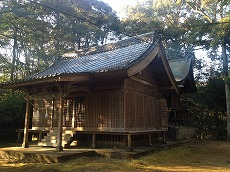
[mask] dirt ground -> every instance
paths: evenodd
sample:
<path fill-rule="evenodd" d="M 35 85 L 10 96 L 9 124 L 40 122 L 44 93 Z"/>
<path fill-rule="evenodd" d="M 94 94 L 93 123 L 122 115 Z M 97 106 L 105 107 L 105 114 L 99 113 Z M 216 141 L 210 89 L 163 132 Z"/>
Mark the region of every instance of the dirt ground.
<path fill-rule="evenodd" d="M 122 160 L 112 159 L 100 157 L 82 157 L 66 163 L 53 164 L 33 163 L 29 163 L 17 161 L 17 159 L 5 159 L 4 155 L 0 152 L 0 172 L 93 172 L 129 172 L 133 171 L 140 172 L 204 172 L 230 172 L 230 142 L 218 141 L 197 140 L 192 142 L 184 144 L 178 147 L 161 151 L 156 153 L 133 160 Z"/>

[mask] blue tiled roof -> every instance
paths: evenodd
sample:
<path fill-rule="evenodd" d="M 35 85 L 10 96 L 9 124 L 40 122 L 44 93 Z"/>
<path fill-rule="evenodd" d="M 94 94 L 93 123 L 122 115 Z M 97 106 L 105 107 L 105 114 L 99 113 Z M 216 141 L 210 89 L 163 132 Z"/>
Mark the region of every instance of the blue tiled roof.
<path fill-rule="evenodd" d="M 60 75 L 70 74 L 85 73 L 90 73 L 105 72 L 109 71 L 116 70 L 126 69 L 135 64 L 142 59 L 144 54 L 150 47 L 154 47 L 159 40 L 159 36 L 151 36 L 150 40 L 149 37 L 141 36 L 120 41 L 116 43 L 110 44 L 96 48 L 90 48 L 82 52 L 80 58 L 79 55 L 74 58 L 65 58 L 54 64 L 47 69 L 43 71 L 29 77 L 25 80 L 30 80 L 50 77 Z"/>

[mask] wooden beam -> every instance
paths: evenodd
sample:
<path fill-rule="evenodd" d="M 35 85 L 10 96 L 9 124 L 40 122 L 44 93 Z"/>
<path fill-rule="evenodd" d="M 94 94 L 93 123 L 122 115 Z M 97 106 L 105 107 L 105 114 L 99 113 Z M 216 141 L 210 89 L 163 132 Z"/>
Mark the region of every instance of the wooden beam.
<path fill-rule="evenodd" d="M 166 90 L 174 90 L 174 87 L 172 86 L 164 86 L 162 87 L 159 88 L 163 91 Z"/>
<path fill-rule="evenodd" d="M 67 81 L 71 82 L 69 81 L 79 82 L 92 80 L 92 77 L 90 73 L 85 73 L 81 74 L 74 74 L 64 75 L 60 76 L 58 81 Z"/>
<path fill-rule="evenodd" d="M 14 89 L 22 89 L 26 87 L 27 86 L 29 87 L 33 85 L 38 85 L 50 83 L 54 83 L 58 81 L 59 81 L 59 76 L 54 76 L 55 77 L 38 78 L 40 79 L 31 80 L 33 79 L 29 80 L 26 80 L 24 81 L 11 83 L 1 84 L 0 85 L 2 85 L 3 88 Z"/>
<path fill-rule="evenodd" d="M 153 84 L 149 82 L 143 80 L 137 77 L 133 76 L 132 75 L 131 79 L 140 83 L 148 86 L 154 88 L 155 88 L 157 87 Z"/>
<path fill-rule="evenodd" d="M 29 127 L 30 113 L 30 106 L 29 108 L 30 104 L 30 96 L 26 96 L 26 109 L 25 120 L 24 131 L 24 135 L 22 147 L 24 148 L 28 148 L 29 147 L 28 140 Z"/>
<path fill-rule="evenodd" d="M 156 57 L 160 50 L 160 48 L 159 47 L 154 45 L 154 47 L 149 54 L 148 53 L 146 58 L 145 58 L 137 64 L 129 68 L 127 72 L 129 77 L 130 76 L 131 76 L 141 71 Z"/>

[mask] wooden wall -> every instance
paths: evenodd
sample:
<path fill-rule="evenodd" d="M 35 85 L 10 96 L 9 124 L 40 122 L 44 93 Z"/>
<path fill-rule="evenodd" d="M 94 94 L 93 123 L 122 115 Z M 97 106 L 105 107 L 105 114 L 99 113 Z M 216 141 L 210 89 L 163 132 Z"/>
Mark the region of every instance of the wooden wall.
<path fill-rule="evenodd" d="M 156 119 L 157 114 L 156 101 L 156 96 L 157 90 L 148 86 L 142 84 L 136 81 L 130 79 L 126 79 L 128 80 L 125 80 L 125 107 L 126 111 L 125 122 L 126 130 L 130 130 L 135 131 L 139 130 L 142 131 L 147 130 L 156 129 L 158 123 Z"/>
<path fill-rule="evenodd" d="M 163 130 L 168 128 L 168 124 L 167 101 L 162 98 L 162 94 L 160 91 L 158 83 L 156 79 L 152 70 L 153 63 L 149 63 L 151 64 L 142 71 L 129 79 L 124 80 L 125 114 L 125 129 L 128 131 L 140 131 L 159 130 Z"/>
<path fill-rule="evenodd" d="M 169 113 L 167 110 L 168 109 L 167 104 L 167 100 L 165 99 L 157 99 L 158 101 L 158 106 L 159 108 L 157 109 L 161 112 L 158 113 L 161 113 L 161 118 L 159 122 L 160 126 L 161 124 L 161 129 L 167 130 L 168 129 L 168 125 Z"/>
<path fill-rule="evenodd" d="M 97 131 L 95 130 L 104 131 L 124 131 L 124 124 L 123 101 L 123 94 L 121 90 L 114 90 L 112 91 L 102 91 L 86 93 L 78 94 L 73 97 L 69 97 L 64 99 L 64 109 L 63 126 L 66 127 L 78 129 L 82 131 Z M 40 99 L 34 99 L 33 116 L 32 124 L 33 128 L 50 128 L 58 126 L 58 120 L 60 103 L 59 99 L 42 98 Z"/>
<path fill-rule="evenodd" d="M 81 131 L 98 131 L 113 132 L 136 131 L 149 131 L 166 129 L 168 121 L 167 105 L 166 100 L 162 99 L 159 87 L 154 79 L 154 76 L 151 72 L 151 68 L 147 67 L 145 70 L 133 77 L 117 82 L 113 81 L 114 83 L 107 82 L 96 84 L 94 82 L 94 86 L 87 86 L 92 89 L 84 89 L 87 91 L 75 92 L 71 93 L 66 97 L 64 99 L 64 111 L 63 126 L 65 127 L 74 128 Z M 56 99 L 48 98 L 36 99 L 34 100 L 33 119 L 33 127 L 58 127 L 58 119 L 60 103 L 58 95 Z"/>
<path fill-rule="evenodd" d="M 112 131 L 115 129 L 123 129 L 124 127 L 123 102 L 123 96 L 121 91 L 106 91 L 108 92 L 103 92 L 93 93 L 85 95 L 85 127 L 88 128 L 94 128 L 99 130 Z"/>

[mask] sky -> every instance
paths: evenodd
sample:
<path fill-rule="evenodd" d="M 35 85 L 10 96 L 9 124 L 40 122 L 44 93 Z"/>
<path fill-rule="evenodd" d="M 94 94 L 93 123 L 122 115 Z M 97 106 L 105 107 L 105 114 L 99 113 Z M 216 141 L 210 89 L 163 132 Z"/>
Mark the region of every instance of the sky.
<path fill-rule="evenodd" d="M 137 0 L 102 0 L 112 7 L 115 11 L 120 12 L 123 10 L 121 9 L 127 5 L 131 4 Z"/>
<path fill-rule="evenodd" d="M 110 6 L 112 7 L 114 11 L 116 11 L 119 17 L 125 16 L 123 15 L 125 14 L 122 14 L 124 10 L 124 8 L 128 5 L 132 5 L 138 2 L 139 1 L 144 1 L 142 0 L 102 0 L 105 2 Z"/>

